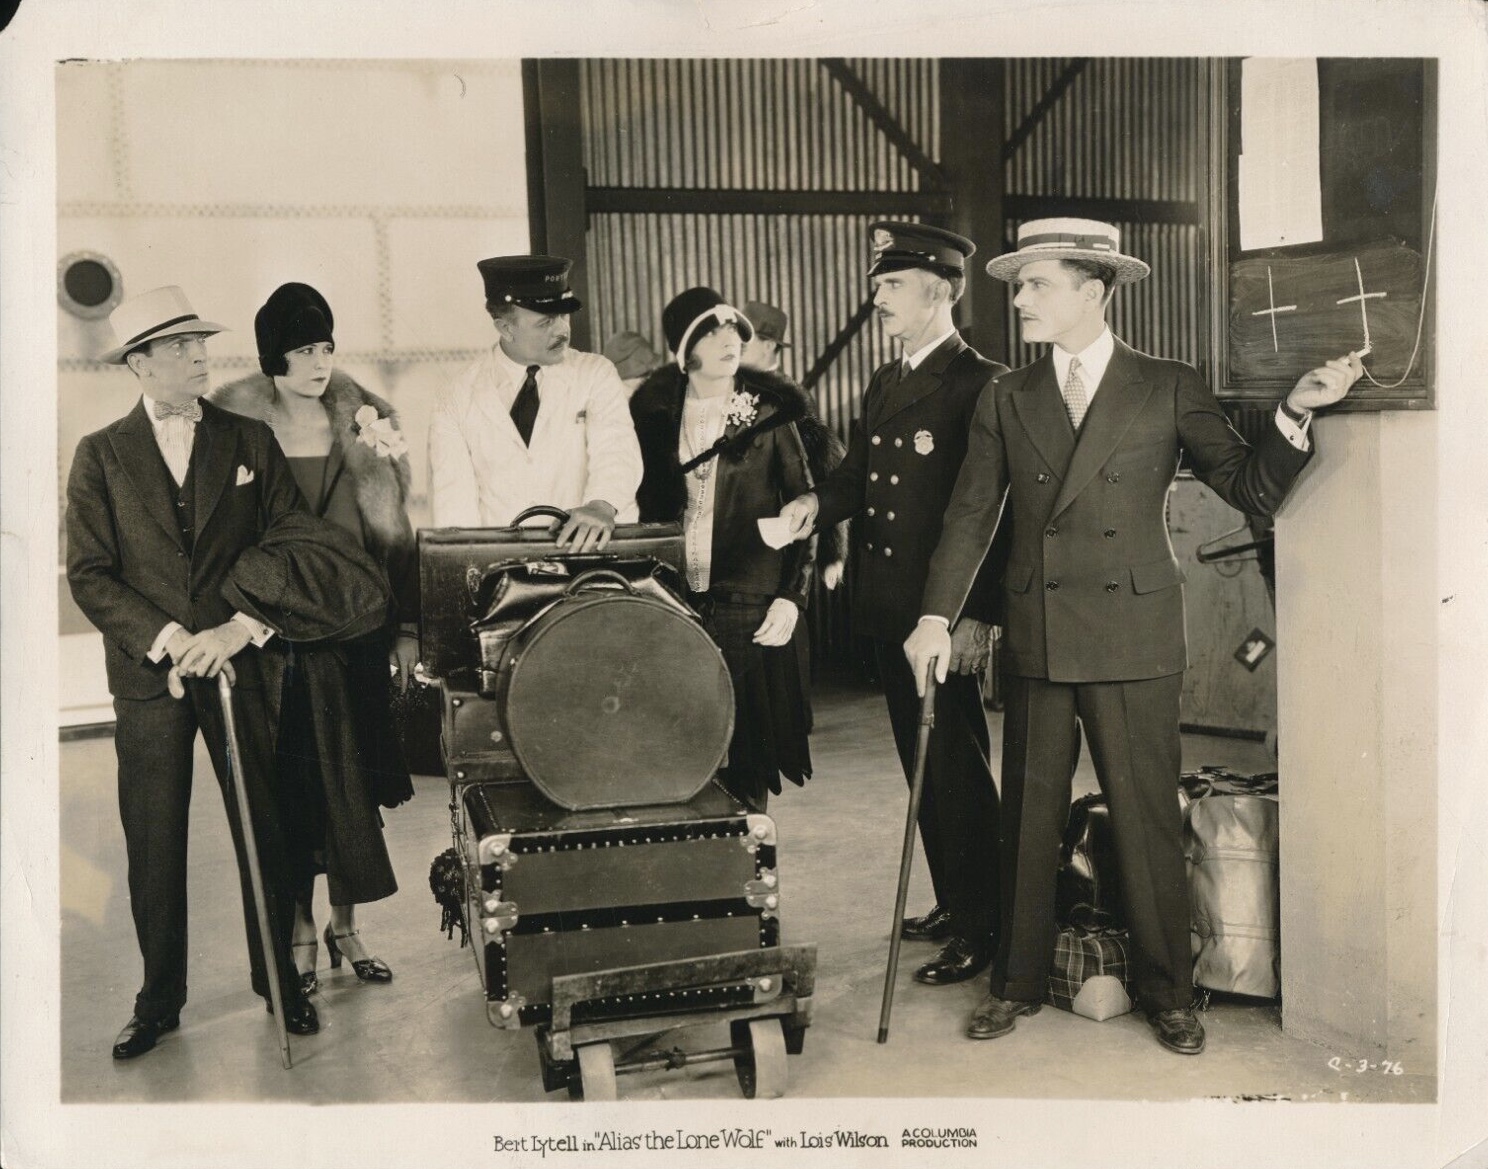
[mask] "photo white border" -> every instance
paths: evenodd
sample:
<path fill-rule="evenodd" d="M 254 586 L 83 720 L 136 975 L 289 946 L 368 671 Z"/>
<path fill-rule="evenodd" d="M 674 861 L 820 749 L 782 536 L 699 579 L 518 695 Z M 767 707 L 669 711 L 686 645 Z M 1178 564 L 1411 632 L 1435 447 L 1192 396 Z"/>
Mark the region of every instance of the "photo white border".
<path fill-rule="evenodd" d="M 1488 457 L 1488 341 L 1482 287 L 1488 268 L 1488 5 L 1478 0 L 1106 0 L 907 0 L 610 0 L 363 0 L 218 0 L 26 0 L 0 40 L 0 728 L 0 880 L 4 915 L 0 938 L 0 1158 L 6 1166 L 514 1165 L 665 1164 L 656 1154 L 505 1156 L 492 1153 L 494 1134 L 705 1129 L 744 1122 L 785 1131 L 831 1123 L 896 1133 L 901 1124 L 977 1127 L 976 1151 L 728 1152 L 709 1159 L 716 1164 L 1088 1166 L 1092 1165 L 1443 1166 L 1488 1136 L 1488 787 L 1483 781 L 1488 751 Z M 57 556 L 54 62 L 61 58 L 470 57 L 484 47 L 490 56 L 1390 55 L 1440 57 L 1438 309 L 1439 717 L 1439 1104 L 1430 1105 L 1239 1103 L 1135 1104 L 1049 1100 L 788 1100 L 776 1102 L 316 1107 L 285 1105 L 59 1105 L 58 847 L 56 696 Z M 693 1154 L 672 1155 L 678 1165 L 702 1164 Z"/>

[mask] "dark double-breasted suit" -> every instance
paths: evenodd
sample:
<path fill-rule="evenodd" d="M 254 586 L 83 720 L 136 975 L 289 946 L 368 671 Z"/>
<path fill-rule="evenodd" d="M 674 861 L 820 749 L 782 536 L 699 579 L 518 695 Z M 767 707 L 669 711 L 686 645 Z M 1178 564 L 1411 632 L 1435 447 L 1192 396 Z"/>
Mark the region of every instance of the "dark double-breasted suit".
<path fill-rule="evenodd" d="M 386 581 L 349 538 L 343 541 L 303 513 L 303 500 L 267 424 L 238 417 L 203 401 L 185 483 L 178 488 L 164 460 L 142 402 L 124 418 L 82 439 L 74 458 L 67 490 L 68 575 L 73 595 L 85 615 L 102 632 L 109 686 L 114 697 L 120 812 L 126 839 L 131 906 L 144 963 L 144 977 L 134 1013 L 144 1021 L 174 1017 L 186 999 L 186 846 L 195 735 L 201 730 L 224 794 L 240 874 L 254 990 L 269 995 L 236 804 L 228 795 L 224 733 L 215 680 L 187 679 L 187 698 L 177 702 L 166 691 L 170 658 L 151 663 L 148 656 L 156 637 L 171 620 L 196 633 L 233 618 L 232 589 L 242 586 L 264 600 L 263 618 L 284 605 L 304 628 L 330 631 L 349 625 L 344 597 L 355 593 L 362 605 L 386 606 Z M 288 948 L 292 904 L 273 789 L 272 758 L 258 650 L 251 645 L 232 660 L 237 677 L 237 727 L 269 906 L 278 930 L 278 963 L 286 1003 L 300 994 Z M 286 520 L 320 542 L 320 567 L 313 580 L 292 556 L 265 554 L 257 547 L 276 524 Z M 343 580 L 372 588 L 340 591 Z"/>
<path fill-rule="evenodd" d="M 917 622 L 930 559 L 940 537 L 943 514 L 967 453 L 967 435 L 982 391 L 1007 367 L 985 359 L 953 334 L 905 376 L 898 360 L 878 368 L 864 393 L 862 410 L 851 431 L 847 455 L 836 471 L 817 487 L 819 528 L 853 517 L 852 608 L 854 631 L 872 637 L 898 751 L 907 777 L 912 769 L 920 703 L 900 645 Z M 999 800 L 989 763 L 989 739 L 976 676 L 952 674 L 936 694 L 936 730 L 932 738 L 919 824 L 937 901 L 951 913 L 954 931 L 969 940 L 983 943 L 996 929 L 998 864 L 995 856 Z M 1000 565 L 995 554 L 970 586 L 964 614 L 989 623 L 998 622 Z"/>
<path fill-rule="evenodd" d="M 944 531 L 931 563 L 922 612 L 954 618 L 973 590 L 1000 514 L 1012 521 L 1004 585 L 1005 668 L 1010 676 L 1004 725 L 1003 788 L 1004 933 L 992 974 L 992 993 L 1013 1000 L 1042 1001 L 1053 947 L 1055 877 L 1081 723 L 1110 809 L 1135 952 L 1137 990 L 1148 1010 L 1186 1006 L 1192 990 L 1188 905 L 1176 785 L 1181 764 L 1178 706 L 1186 655 L 1181 568 L 1174 557 L 1165 520 L 1165 501 L 1181 460 L 1232 507 L 1256 516 L 1273 513 L 1311 454 L 1293 447 L 1274 425 L 1253 448 L 1234 431 L 1208 387 L 1192 367 L 1138 353 L 1118 340 L 1077 436 L 1066 411 L 1050 356 L 999 378 L 982 398 L 972 426 L 968 454 L 945 517 Z"/>

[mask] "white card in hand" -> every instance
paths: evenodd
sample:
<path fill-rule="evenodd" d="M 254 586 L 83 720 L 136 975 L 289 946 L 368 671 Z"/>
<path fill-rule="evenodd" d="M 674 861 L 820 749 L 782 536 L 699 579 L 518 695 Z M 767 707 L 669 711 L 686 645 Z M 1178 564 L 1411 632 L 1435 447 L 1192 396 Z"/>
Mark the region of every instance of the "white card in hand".
<path fill-rule="evenodd" d="M 772 549 L 780 549 L 792 542 L 789 523 L 784 517 L 760 517 L 756 522 L 763 541 Z"/>

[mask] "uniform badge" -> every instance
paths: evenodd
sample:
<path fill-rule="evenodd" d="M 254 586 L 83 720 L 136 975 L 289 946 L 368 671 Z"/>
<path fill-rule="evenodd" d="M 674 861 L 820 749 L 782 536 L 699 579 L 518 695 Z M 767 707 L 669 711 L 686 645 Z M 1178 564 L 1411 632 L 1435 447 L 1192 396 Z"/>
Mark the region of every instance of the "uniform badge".
<path fill-rule="evenodd" d="M 882 253 L 893 246 L 895 241 L 892 233 L 887 230 L 881 228 L 874 231 L 872 237 L 872 248 L 876 256 Z"/>
<path fill-rule="evenodd" d="M 914 436 L 914 446 L 917 453 L 923 456 L 929 455 L 934 449 L 934 439 L 930 431 L 922 429 L 916 432 Z"/>

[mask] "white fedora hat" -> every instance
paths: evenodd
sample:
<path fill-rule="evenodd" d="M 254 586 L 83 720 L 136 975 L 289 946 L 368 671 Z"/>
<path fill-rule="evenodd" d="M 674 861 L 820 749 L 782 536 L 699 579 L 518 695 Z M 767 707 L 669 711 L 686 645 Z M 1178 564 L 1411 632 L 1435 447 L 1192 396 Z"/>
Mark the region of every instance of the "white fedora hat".
<path fill-rule="evenodd" d="M 1016 251 L 996 257 L 986 264 L 986 271 L 994 277 L 1009 282 L 1016 281 L 1022 266 L 1041 260 L 1058 259 L 1085 259 L 1107 264 L 1116 270 L 1115 284 L 1133 283 L 1150 275 L 1149 264 L 1120 252 L 1120 231 L 1112 225 L 1098 221 L 1075 218 L 1050 218 L 1025 222 L 1019 227 Z"/>
<path fill-rule="evenodd" d="M 118 344 L 98 358 L 105 363 L 120 364 L 129 352 L 161 338 L 186 334 L 215 334 L 228 330 L 225 326 L 201 319 L 195 312 L 178 286 L 163 286 L 124 300 L 111 313 L 109 319 Z"/>

